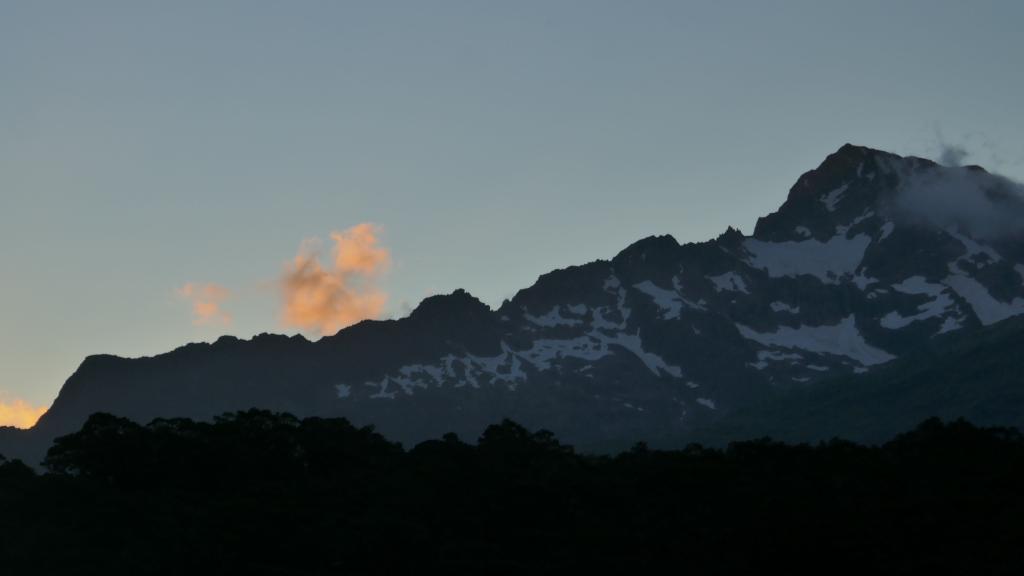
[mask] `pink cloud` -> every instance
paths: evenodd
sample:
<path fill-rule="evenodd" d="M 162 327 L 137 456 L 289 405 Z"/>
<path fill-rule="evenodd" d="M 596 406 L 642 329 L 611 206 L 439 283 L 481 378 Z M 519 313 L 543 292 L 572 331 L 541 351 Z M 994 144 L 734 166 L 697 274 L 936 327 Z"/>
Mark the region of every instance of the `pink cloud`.
<path fill-rule="evenodd" d="M 330 233 L 333 242 L 331 263 L 327 266 L 321 264 L 315 240 L 304 242 L 295 258 L 286 267 L 280 284 L 284 302 L 282 321 L 284 326 L 330 334 L 364 319 L 380 317 L 387 300 L 387 294 L 377 285 L 381 274 L 389 268 L 391 261 L 390 250 L 379 245 L 380 228 L 370 223 L 362 223 L 343 231 Z"/>

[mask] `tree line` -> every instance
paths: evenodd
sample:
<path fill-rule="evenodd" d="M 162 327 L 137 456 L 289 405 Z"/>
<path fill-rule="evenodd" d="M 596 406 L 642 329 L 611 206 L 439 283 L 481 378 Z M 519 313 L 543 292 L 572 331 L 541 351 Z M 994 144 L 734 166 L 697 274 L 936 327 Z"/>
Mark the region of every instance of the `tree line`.
<path fill-rule="evenodd" d="M 107 414 L 93 414 L 80 431 L 57 439 L 39 470 L 0 457 L 0 564 L 18 573 L 121 574 L 245 573 L 250 574 L 405 574 L 409 573 L 488 574 L 647 573 L 667 567 L 678 573 L 711 574 L 759 573 L 774 569 L 831 573 L 957 571 L 975 574 L 1019 574 L 1024 566 L 1024 439 L 1018 431 L 932 419 L 878 447 L 836 440 L 815 445 L 789 445 L 766 439 L 735 443 L 719 450 L 695 445 L 672 451 L 650 450 L 643 443 L 619 455 L 581 455 L 546 431 L 530 431 L 510 420 L 490 426 L 474 444 L 450 434 L 406 449 L 368 428 L 357 428 L 344 419 L 300 418 L 285 414 L 254 410 L 222 415 L 211 422 L 160 418 L 145 426 Z"/>

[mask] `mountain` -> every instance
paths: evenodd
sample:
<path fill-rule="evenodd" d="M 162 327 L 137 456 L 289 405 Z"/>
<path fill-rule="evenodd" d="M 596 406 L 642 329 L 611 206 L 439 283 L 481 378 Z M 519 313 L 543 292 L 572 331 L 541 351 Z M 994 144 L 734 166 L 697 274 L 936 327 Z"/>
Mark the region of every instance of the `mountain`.
<path fill-rule="evenodd" d="M 700 430 L 712 430 L 807 390 L 846 390 L 949 334 L 965 339 L 1024 311 L 1024 205 L 1017 185 L 978 167 L 944 167 L 930 161 L 846 144 L 796 181 L 779 210 L 758 220 L 751 237 L 732 228 L 710 241 L 681 245 L 670 236 L 652 236 L 636 242 L 612 258 L 550 272 L 493 311 L 465 291 L 427 298 L 407 318 L 391 321 L 365 321 L 317 341 L 264 334 L 247 341 L 229 337 L 147 358 L 89 357 L 66 382 L 54 404 L 30 433 L 0 433 L 0 453 L 16 453 L 3 444 L 46 445 L 56 436 L 77 430 L 91 412 L 107 411 L 140 421 L 173 416 L 203 417 L 256 406 L 304 415 L 345 416 L 358 425 L 373 424 L 388 437 L 410 444 L 452 431 L 472 440 L 489 424 L 508 416 L 529 427 L 550 429 L 566 442 L 585 450 L 615 450 L 642 439 L 681 444 Z"/>

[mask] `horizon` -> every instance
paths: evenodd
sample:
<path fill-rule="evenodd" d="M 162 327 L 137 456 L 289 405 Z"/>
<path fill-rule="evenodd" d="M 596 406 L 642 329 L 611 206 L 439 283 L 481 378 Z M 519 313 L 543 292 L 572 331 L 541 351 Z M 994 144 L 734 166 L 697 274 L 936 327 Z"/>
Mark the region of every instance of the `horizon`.
<path fill-rule="evenodd" d="M 0 25 L 0 60 L 13 88 L 0 105 L 3 257 L 12 274 L 1 314 L 0 426 L 44 409 L 86 355 L 150 356 L 225 335 L 297 334 L 313 340 L 363 319 L 403 318 L 425 297 L 464 288 L 492 309 L 548 271 L 610 257 L 638 239 L 667 233 L 681 243 L 709 240 L 731 226 L 749 235 L 757 218 L 778 209 L 795 180 L 846 142 L 897 153 L 979 166 L 1024 181 L 1022 80 L 1003 72 L 1024 7 L 1015 4 L 873 3 L 875 9 L 793 2 L 781 7 L 746 6 L 744 14 L 709 4 L 650 3 L 641 7 L 571 3 L 484 7 L 467 4 L 343 6 L 306 5 L 300 12 L 268 4 L 246 4 L 243 12 L 198 4 L 141 7 L 122 3 L 10 7 Z M 922 27 L 919 6 L 936 16 Z"/>

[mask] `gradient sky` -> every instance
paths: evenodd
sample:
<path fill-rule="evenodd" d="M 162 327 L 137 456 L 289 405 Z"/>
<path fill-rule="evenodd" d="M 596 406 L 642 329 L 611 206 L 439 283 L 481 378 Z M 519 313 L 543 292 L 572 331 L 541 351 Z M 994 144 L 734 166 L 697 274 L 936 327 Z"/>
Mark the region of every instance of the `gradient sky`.
<path fill-rule="evenodd" d="M 550 269 L 610 257 L 640 237 L 668 232 L 682 242 L 712 238 L 731 224 L 749 234 L 757 217 L 776 209 L 797 177 L 845 142 L 935 158 L 944 143 L 965 147 L 969 161 L 1024 180 L 1024 77 L 1021 73 L 1023 2 L 664 2 L 644 1 L 288 2 L 8 1 L 0 3 L 0 344 L 0 401 L 47 405 L 86 354 L 149 355 L 228 332 L 245 338 L 264 331 L 296 332 L 283 326 L 280 278 L 304 241 L 370 221 L 379 226 L 379 242 L 390 249 L 391 266 L 375 280 L 388 295 L 382 317 L 401 317 L 424 296 L 463 287 L 494 307 Z M 232 295 L 219 303 L 234 321 L 196 326 L 181 288 L 187 283 L 223 285 Z"/>

